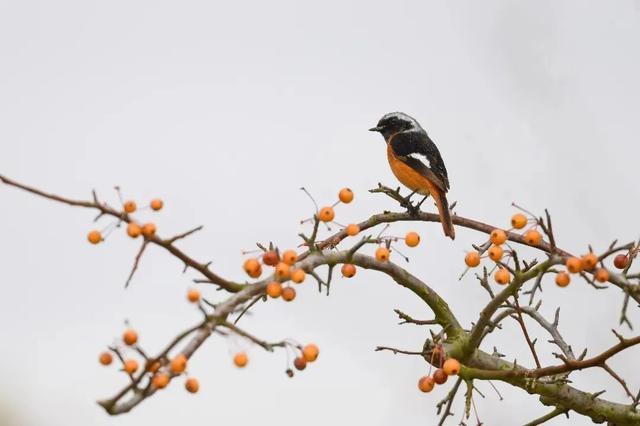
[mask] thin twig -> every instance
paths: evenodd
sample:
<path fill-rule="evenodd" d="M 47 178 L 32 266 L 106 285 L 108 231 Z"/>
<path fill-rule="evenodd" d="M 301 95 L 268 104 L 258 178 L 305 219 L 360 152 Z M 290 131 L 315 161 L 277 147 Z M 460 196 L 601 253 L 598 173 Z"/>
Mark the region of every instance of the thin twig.
<path fill-rule="evenodd" d="M 535 426 L 543 424 L 552 419 L 560 415 L 567 413 L 568 411 L 567 409 L 560 407 L 556 407 L 555 409 L 547 414 L 542 416 L 527 423 L 525 426 Z"/>
<path fill-rule="evenodd" d="M 133 266 L 127 279 L 125 285 L 126 289 L 129 285 L 135 273 L 138 268 L 139 264 L 140 261 L 144 251 L 148 244 L 147 240 L 144 240 L 135 258 Z"/>
<path fill-rule="evenodd" d="M 522 329 L 524 336 L 532 354 L 537 368 L 541 368 L 541 365 L 538 356 L 536 352 L 535 347 L 531 340 L 524 321 L 522 315 L 522 311 L 519 304 L 517 293 L 514 293 L 514 296 L 513 296 L 516 308 L 517 318 L 516 318 Z"/>
<path fill-rule="evenodd" d="M 227 328 L 237 334 L 248 339 L 257 344 L 266 350 L 271 352 L 276 347 L 284 347 L 287 343 L 284 341 L 270 343 L 260 339 L 249 333 L 241 329 L 234 324 L 228 322 L 224 322 L 219 324 Z"/>
<path fill-rule="evenodd" d="M 254 299 L 248 304 L 246 306 L 240 313 L 236 318 L 233 323 L 233 324 L 237 324 L 239 321 L 250 308 L 259 300 L 265 296 L 261 294 L 259 295 L 254 297 Z"/>
<path fill-rule="evenodd" d="M 165 241 L 169 244 L 173 244 L 174 242 L 187 237 L 194 233 L 199 231 L 203 229 L 203 225 L 201 225 L 197 227 L 180 234 L 177 235 Z"/>
<path fill-rule="evenodd" d="M 411 317 L 398 309 L 394 309 L 394 311 L 399 317 L 402 321 L 398 324 L 404 324 L 409 323 L 419 325 L 431 325 L 438 324 L 438 321 L 436 319 L 430 320 L 417 320 Z"/>
<path fill-rule="evenodd" d="M 442 408 L 446 403 L 445 411 L 444 411 L 438 424 L 438 426 L 442 426 L 446 420 L 448 416 L 453 416 L 451 409 L 453 401 L 462 382 L 462 378 L 458 378 L 455 383 L 453 387 L 444 399 L 437 404 L 437 414 L 440 414 Z"/>
<path fill-rule="evenodd" d="M 424 355 L 424 351 L 408 351 L 390 347 L 382 346 L 377 346 L 374 351 L 383 351 L 385 350 L 393 352 L 395 354 L 417 355 Z"/>

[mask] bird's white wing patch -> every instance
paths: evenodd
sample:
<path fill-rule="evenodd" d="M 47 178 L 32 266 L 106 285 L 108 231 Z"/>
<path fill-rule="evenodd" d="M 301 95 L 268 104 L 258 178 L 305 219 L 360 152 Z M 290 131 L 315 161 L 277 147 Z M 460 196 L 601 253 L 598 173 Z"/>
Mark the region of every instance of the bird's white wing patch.
<path fill-rule="evenodd" d="M 425 156 L 420 156 L 420 158 L 416 158 L 413 154 L 410 154 L 408 157 L 421 162 L 425 164 L 428 168 L 431 168 L 431 164 L 429 159 Z"/>

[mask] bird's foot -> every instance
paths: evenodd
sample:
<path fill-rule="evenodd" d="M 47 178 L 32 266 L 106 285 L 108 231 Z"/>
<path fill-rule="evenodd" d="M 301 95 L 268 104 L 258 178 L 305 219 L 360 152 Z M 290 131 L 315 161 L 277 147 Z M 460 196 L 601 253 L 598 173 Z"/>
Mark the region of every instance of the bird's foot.
<path fill-rule="evenodd" d="M 415 205 L 409 202 L 407 206 L 406 205 L 407 210 L 411 215 L 416 217 L 420 215 L 419 214 L 421 210 L 421 206 L 424 202 L 429 196 L 427 195 L 428 196 L 424 196 L 422 200 Z"/>
<path fill-rule="evenodd" d="M 417 217 L 419 215 L 420 209 L 412 204 L 406 205 L 407 211 L 411 216 Z"/>
<path fill-rule="evenodd" d="M 419 210 L 420 210 L 421 205 L 429 198 L 429 195 L 425 195 L 427 196 L 424 196 L 422 200 L 416 205 L 416 209 Z"/>
<path fill-rule="evenodd" d="M 415 191 L 414 191 L 409 194 L 409 195 L 405 197 L 400 201 L 400 205 L 403 207 L 408 208 L 412 208 L 413 206 L 411 202 L 411 197 L 417 192 Z"/>
<path fill-rule="evenodd" d="M 415 191 L 411 193 L 408 196 L 404 197 L 400 203 L 401 206 L 407 209 L 407 212 L 413 215 L 416 215 L 419 211 L 419 205 L 415 207 L 411 201 L 412 196 L 415 194 Z"/>

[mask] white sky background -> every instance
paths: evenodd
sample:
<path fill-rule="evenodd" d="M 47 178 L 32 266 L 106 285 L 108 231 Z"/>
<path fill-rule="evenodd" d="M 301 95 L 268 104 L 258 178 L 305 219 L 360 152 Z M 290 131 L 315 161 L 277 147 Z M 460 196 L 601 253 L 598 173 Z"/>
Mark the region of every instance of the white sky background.
<path fill-rule="evenodd" d="M 297 245 L 298 221 L 312 213 L 311 205 L 298 188 L 305 185 L 323 205 L 333 202 L 340 187 L 351 186 L 357 194 L 355 204 L 337 207 L 337 220 L 346 224 L 396 206 L 382 197 L 366 193 L 380 181 L 394 186 L 381 137 L 366 131 L 386 112 L 400 110 L 417 117 L 438 145 L 448 167 L 457 213 L 507 227 L 513 200 L 537 212 L 550 208 L 560 246 L 581 253 L 589 242 L 600 251 L 615 237 L 627 241 L 638 237 L 637 135 L 640 92 L 640 5 L 639 1 L 597 2 L 569 1 L 513 2 L 509 0 L 476 2 L 323 2 L 314 6 L 300 2 L 0 2 L 0 173 L 72 197 L 87 198 L 94 187 L 103 198 L 115 202 L 114 184 L 141 204 L 158 195 L 166 201 L 166 209 L 154 216 L 163 237 L 204 223 L 204 231 L 179 245 L 201 260 L 212 260 L 216 273 L 242 280 L 240 250 L 274 239 L 283 249 Z M 160 249 L 150 248 L 130 289 L 122 289 L 138 246 L 120 231 L 96 248 L 85 242 L 94 214 L 45 201 L 10 188 L 0 187 L 0 337 L 2 344 L 0 399 L 10 425 L 243 424 L 317 425 L 326 424 L 435 424 L 435 404 L 445 396 L 450 384 L 424 396 L 415 386 L 427 367 L 419 358 L 372 352 L 376 344 L 419 350 L 428 331 L 412 325 L 398 326 L 394 307 L 423 319 L 432 315 L 416 297 L 378 274 L 360 271 L 355 280 L 335 280 L 330 297 L 319 295 L 312 280 L 300 289 L 296 302 L 259 304 L 242 326 L 271 341 L 289 337 L 321 346 L 320 360 L 293 380 L 286 378 L 284 352 L 269 354 L 242 341 L 210 340 L 193 358 L 189 370 L 201 380 L 201 393 L 188 396 L 180 380 L 127 415 L 110 418 L 93 401 L 112 395 L 127 381 L 122 373 L 99 367 L 96 355 L 120 333 L 125 317 L 140 331 L 142 344 L 152 354 L 184 328 L 199 320 L 199 314 L 183 297 L 196 273 L 181 274 L 182 265 Z M 407 267 L 443 295 L 466 327 L 488 299 L 471 274 L 459 283 L 465 250 L 484 239 L 478 233 L 458 228 L 456 242 L 444 238 L 439 224 L 393 225 L 392 235 L 415 229 L 424 237 Z M 562 305 L 560 328 L 578 353 L 589 343 L 592 355 L 613 344 L 622 297 L 618 290 L 597 292 L 577 280 L 564 290 L 547 283 L 543 311 L 549 315 Z M 485 424 L 522 424 L 550 410 L 531 396 L 498 383 L 507 400 L 500 403 L 487 383 L 478 384 L 487 397 L 475 399 Z M 483 344 L 531 366 L 531 357 L 515 322 Z M 608 388 L 605 397 L 624 402 L 620 387 L 599 371 L 574 375 L 575 384 L 588 392 Z M 611 362 L 636 391 L 640 383 L 635 364 L 637 349 Z M 231 366 L 230 354 L 241 347 L 250 351 L 250 366 L 241 372 Z M 548 424 L 591 424 L 574 414 Z M 540 343 L 545 362 L 553 362 L 550 346 Z M 543 343 L 548 338 L 531 324 L 531 330 Z M 455 402 L 456 425 L 464 402 Z M 213 300 L 221 294 L 205 288 Z"/>

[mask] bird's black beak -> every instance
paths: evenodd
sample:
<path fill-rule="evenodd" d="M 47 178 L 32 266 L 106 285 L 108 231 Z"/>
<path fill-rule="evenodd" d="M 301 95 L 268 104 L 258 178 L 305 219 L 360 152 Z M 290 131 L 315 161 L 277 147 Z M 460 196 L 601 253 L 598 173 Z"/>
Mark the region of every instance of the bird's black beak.
<path fill-rule="evenodd" d="M 382 126 L 375 126 L 377 127 L 370 128 L 369 131 L 376 132 L 380 132 L 384 129 L 383 128 Z"/>

